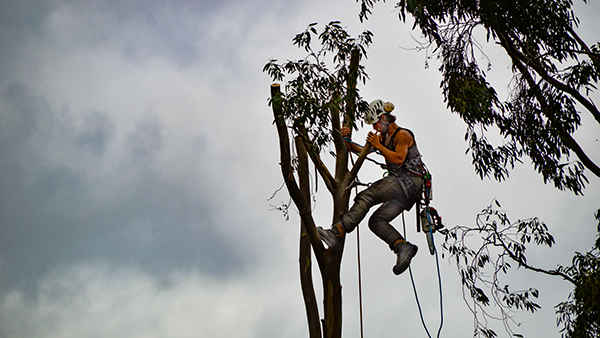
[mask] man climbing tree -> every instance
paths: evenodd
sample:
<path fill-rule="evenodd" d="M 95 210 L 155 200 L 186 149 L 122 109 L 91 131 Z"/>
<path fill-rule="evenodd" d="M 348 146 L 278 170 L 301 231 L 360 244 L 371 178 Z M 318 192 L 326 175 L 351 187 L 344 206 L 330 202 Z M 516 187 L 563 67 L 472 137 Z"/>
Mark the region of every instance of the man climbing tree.
<path fill-rule="evenodd" d="M 420 198 L 425 171 L 417 145 L 412 132 L 399 126 L 395 123 L 396 117 L 390 113 L 394 108 L 393 104 L 389 102 L 384 104 L 380 99 L 371 103 L 365 118 L 366 123 L 372 125 L 376 133 L 369 132 L 366 141 L 385 158 L 388 175 L 374 183 L 357 195 L 351 208 L 341 219 L 329 229 L 318 228 L 321 238 L 333 249 L 339 246 L 345 234 L 353 231 L 366 215 L 370 208 L 377 204 L 383 203 L 373 214 L 369 220 L 369 228 L 381 239 L 389 245 L 390 249 L 396 253 L 397 261 L 393 269 L 394 274 L 399 275 L 407 269 L 412 259 L 417 253 L 418 247 L 406 241 L 390 223 L 395 218 L 402 212 L 411 208 Z M 354 143 L 348 143 L 351 150 L 360 154 L 364 148 Z M 342 135 L 347 136 L 350 132 L 348 128 L 342 128 Z"/>

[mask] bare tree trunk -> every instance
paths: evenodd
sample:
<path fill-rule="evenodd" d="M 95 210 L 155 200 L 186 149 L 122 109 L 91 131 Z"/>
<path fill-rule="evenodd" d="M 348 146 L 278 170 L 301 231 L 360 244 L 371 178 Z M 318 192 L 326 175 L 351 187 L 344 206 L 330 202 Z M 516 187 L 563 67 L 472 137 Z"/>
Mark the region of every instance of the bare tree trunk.
<path fill-rule="evenodd" d="M 300 247 L 299 258 L 301 286 L 305 305 L 309 329 L 309 338 L 322 338 L 321 333 L 319 315 L 317 302 L 314 290 L 312 275 L 311 248 L 310 240 L 307 233 L 304 221 L 301 221 Z M 297 136 L 295 140 L 298 158 L 298 172 L 301 192 L 306 196 L 310 196 L 308 161 L 307 153 L 301 137 Z M 310 198 L 308 202 L 310 207 Z"/>

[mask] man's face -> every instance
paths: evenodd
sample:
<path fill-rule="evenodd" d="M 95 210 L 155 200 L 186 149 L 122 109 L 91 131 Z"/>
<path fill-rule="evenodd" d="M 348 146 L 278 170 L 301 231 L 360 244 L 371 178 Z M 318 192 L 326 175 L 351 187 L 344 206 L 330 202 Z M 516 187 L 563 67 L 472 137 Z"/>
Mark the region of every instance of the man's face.
<path fill-rule="evenodd" d="M 377 131 L 382 135 L 386 135 L 389 127 L 389 124 L 385 115 L 381 115 L 379 118 L 379 120 L 373 125 L 373 129 Z"/>

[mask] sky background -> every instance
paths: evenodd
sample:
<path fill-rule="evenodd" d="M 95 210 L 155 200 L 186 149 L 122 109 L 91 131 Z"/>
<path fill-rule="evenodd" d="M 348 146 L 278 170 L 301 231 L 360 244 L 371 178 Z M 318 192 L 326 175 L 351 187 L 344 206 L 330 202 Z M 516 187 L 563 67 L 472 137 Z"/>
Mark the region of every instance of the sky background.
<path fill-rule="evenodd" d="M 270 79 L 261 69 L 271 59 L 301 59 L 304 54 L 290 40 L 310 23 L 340 20 L 353 36 L 367 29 L 374 33 L 374 42 L 364 63 L 371 80 L 360 89 L 367 102 L 378 98 L 395 103 L 398 123 L 413 130 L 425 161 L 434 176 L 434 202 L 446 225 L 473 225 L 476 214 L 496 198 L 513 221 L 538 215 L 557 239 L 554 248 L 530 248 L 528 263 L 549 269 L 569 264 L 575 251 L 589 251 L 596 237 L 593 213 L 600 207 L 600 181 L 590 174 L 584 197 L 547 187 L 526 158 L 504 183 L 477 178 L 464 139 L 465 125 L 446 109 L 440 87 L 439 63 L 413 50 L 420 34 L 398 19 L 392 3 L 377 5 L 370 20 L 362 24 L 358 20 L 359 5 L 350 0 L 315 1 L 65 1 L 0 0 L 0 336 L 4 338 L 123 337 L 308 337 L 298 273 L 299 218 L 293 209 L 288 220 L 273 208 L 290 201 L 284 189 L 269 199 L 282 185 L 277 137 L 268 103 Z M 397 336 L 424 337 L 408 273 L 397 277 L 390 272 L 396 258 L 385 245 L 365 228 L 361 232 L 362 277 L 365 337 Z M 518 269 L 504 279 L 515 288 L 539 287 L 542 309 L 535 315 L 519 313 L 514 319 L 522 325 L 514 330 L 530 337 L 559 337 L 553 306 L 566 299 L 572 286 L 561 280 Z M 412 265 L 429 332 L 437 332 L 440 314 L 435 259 L 427 252 L 424 234 L 415 232 L 413 211 L 406 215 L 407 237 L 421 248 Z M 447 256 L 439 261 L 443 283 L 444 325 L 441 337 L 471 337 L 473 318 L 463 301 L 459 276 Z M 359 337 L 356 236 L 348 236 L 342 270 L 345 337 Z M 510 79 L 509 61 L 498 47 L 482 45 L 493 65 L 489 74 L 501 96 Z M 600 162 L 600 126 L 586 114 L 576 138 L 596 163 Z M 581 22 L 580 33 L 591 44 L 598 40 L 600 5 L 575 3 Z M 321 180 L 314 214 L 318 223 L 327 226 L 331 219 L 331 201 Z M 359 176 L 365 183 L 381 178 L 381 169 L 367 163 Z M 367 130 L 360 130 L 354 138 L 363 141 Z M 393 224 L 402 230 L 400 217 Z M 315 269 L 315 286 L 321 284 Z M 496 325 L 500 337 L 507 335 Z"/>

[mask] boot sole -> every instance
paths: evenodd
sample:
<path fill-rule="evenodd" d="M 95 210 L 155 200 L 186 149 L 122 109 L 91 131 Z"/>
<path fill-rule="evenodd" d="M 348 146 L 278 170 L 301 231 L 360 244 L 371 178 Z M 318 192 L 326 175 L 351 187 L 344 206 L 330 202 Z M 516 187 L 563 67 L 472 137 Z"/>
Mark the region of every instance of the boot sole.
<path fill-rule="evenodd" d="M 418 246 L 410 244 L 412 246 L 410 250 L 407 254 L 407 258 L 406 258 L 401 262 L 400 263 L 395 265 L 392 270 L 395 275 L 399 275 L 403 273 L 409 266 L 413 257 L 417 254 L 418 250 Z"/>

